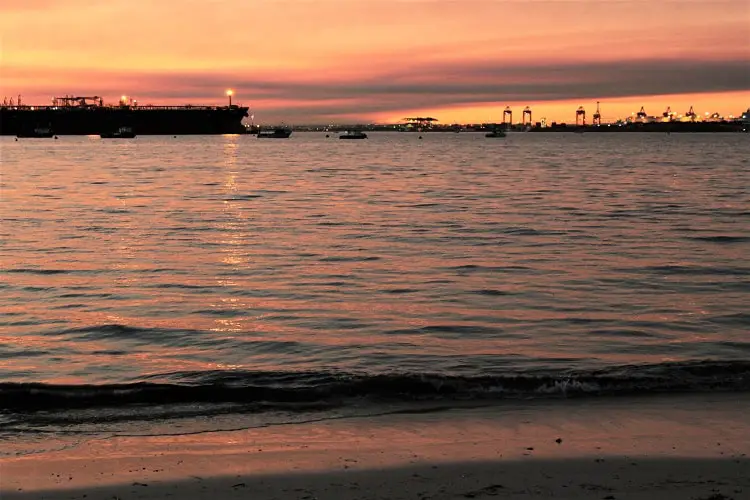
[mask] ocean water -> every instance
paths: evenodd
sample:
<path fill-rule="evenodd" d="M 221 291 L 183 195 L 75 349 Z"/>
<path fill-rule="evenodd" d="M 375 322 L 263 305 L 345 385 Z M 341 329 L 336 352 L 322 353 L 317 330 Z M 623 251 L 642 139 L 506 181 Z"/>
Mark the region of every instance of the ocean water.
<path fill-rule="evenodd" d="M 252 136 L 142 137 L 127 142 L 77 136 L 48 140 L 0 138 L 2 164 L 0 274 L 0 428 L 20 430 L 71 422 L 149 418 L 184 413 L 338 411 L 367 404 L 580 396 L 597 397 L 627 393 L 750 389 L 750 136 L 743 134 L 511 134 L 505 139 L 487 139 L 481 134 L 372 133 L 367 141 L 340 141 L 321 133 L 294 133 L 290 140 L 258 140 Z"/>

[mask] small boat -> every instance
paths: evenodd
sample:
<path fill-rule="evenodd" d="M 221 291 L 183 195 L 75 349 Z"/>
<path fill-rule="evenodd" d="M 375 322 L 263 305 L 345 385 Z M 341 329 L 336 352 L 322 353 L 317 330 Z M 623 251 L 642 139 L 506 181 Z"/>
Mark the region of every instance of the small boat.
<path fill-rule="evenodd" d="M 500 129 L 496 129 L 492 131 L 485 134 L 485 137 L 491 138 L 502 137 L 506 137 L 506 133 Z"/>
<path fill-rule="evenodd" d="M 257 133 L 257 138 L 289 138 L 293 131 L 289 128 L 280 127 L 272 130 L 265 129 L 267 130 L 260 129 Z"/>
<path fill-rule="evenodd" d="M 359 131 L 346 131 L 338 137 L 340 138 L 338 139 L 367 139 L 368 137 L 366 133 Z"/>
<path fill-rule="evenodd" d="M 120 138 L 124 139 L 135 138 L 136 136 L 131 127 L 120 127 L 117 131 L 108 133 L 104 133 L 100 134 L 100 138 Z"/>
<path fill-rule="evenodd" d="M 22 132 L 17 134 L 17 138 L 50 138 L 54 137 L 53 131 L 48 127 L 38 127 L 33 129 L 33 131 L 27 132 Z"/>

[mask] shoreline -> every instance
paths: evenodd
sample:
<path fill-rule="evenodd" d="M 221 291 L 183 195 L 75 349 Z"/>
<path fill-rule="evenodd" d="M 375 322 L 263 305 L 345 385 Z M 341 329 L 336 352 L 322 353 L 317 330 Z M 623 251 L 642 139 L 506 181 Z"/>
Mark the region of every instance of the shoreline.
<path fill-rule="evenodd" d="M 716 493 L 736 500 L 750 495 L 750 425 L 746 422 L 750 409 L 750 394 L 727 393 L 521 403 L 425 413 L 416 412 L 250 428 L 244 430 L 190 433 L 190 424 L 181 423 L 183 435 L 121 436 L 86 441 L 54 451 L 0 460 L 0 493 L 4 500 L 95 498 L 190 498 L 361 498 L 479 498 L 494 496 L 505 498 L 553 495 L 557 498 L 705 498 Z M 47 439 L 44 446 L 51 449 L 60 444 Z"/>

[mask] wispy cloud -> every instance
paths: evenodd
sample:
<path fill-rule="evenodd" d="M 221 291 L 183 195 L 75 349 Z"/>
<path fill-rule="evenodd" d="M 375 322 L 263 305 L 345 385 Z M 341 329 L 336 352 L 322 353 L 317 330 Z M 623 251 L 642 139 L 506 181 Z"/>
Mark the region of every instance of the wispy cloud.
<path fill-rule="evenodd" d="M 479 108 L 516 103 L 532 104 L 557 101 L 608 99 L 638 96 L 750 91 L 750 49 L 747 36 L 747 0 L 594 1 L 388 0 L 377 1 L 225 0 L 1 0 L 0 27 L 3 54 L 0 63 L 0 96 L 22 93 L 26 101 L 47 102 L 52 96 L 70 93 L 100 95 L 113 100 L 125 92 L 144 102 L 221 103 L 227 86 L 236 89 L 236 100 L 252 105 L 265 114 L 289 119 L 326 120 L 339 116 L 381 116 L 409 109 Z"/>
<path fill-rule="evenodd" d="M 345 81 L 320 79 L 310 82 L 301 78 L 283 81 L 261 76 L 249 78 L 246 74 L 185 72 L 120 74 L 114 73 L 97 73 L 89 75 L 89 81 L 98 82 L 80 90 L 108 95 L 120 95 L 124 90 L 140 97 L 141 101 L 180 100 L 194 103 L 215 101 L 223 89 L 230 85 L 236 90 L 239 99 L 245 102 L 262 103 L 266 113 L 281 116 L 305 116 L 312 120 L 352 114 L 363 116 L 406 109 L 468 105 L 516 103 L 534 103 L 580 99 L 600 99 L 638 96 L 746 91 L 750 90 L 750 60 L 695 61 L 673 60 L 637 60 L 630 61 L 558 63 L 554 64 L 505 64 L 500 61 L 438 63 L 417 68 L 397 68 L 379 75 L 360 79 L 352 78 Z M 59 88 L 59 93 L 71 90 Z"/>

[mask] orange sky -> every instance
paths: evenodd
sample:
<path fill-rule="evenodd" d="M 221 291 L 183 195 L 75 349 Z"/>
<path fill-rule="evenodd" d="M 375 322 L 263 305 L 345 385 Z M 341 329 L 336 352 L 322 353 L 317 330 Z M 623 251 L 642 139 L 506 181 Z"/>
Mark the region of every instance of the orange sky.
<path fill-rule="evenodd" d="M 124 93 L 144 103 L 225 103 L 224 89 L 235 88 L 235 101 L 251 106 L 258 122 L 323 123 L 349 121 L 395 121 L 412 114 L 428 114 L 446 122 L 500 121 L 505 105 L 514 106 L 518 120 L 525 105 L 532 106 L 535 119 L 571 121 L 579 104 L 593 112 L 597 100 L 602 101 L 604 119 L 624 117 L 644 105 L 650 114 L 660 114 L 668 105 L 682 113 L 692 104 L 696 110 L 736 114 L 750 105 L 750 2 L 743 0 L 289 0 L 2 0 L 0 7 L 0 97 L 22 95 L 25 103 L 47 103 L 55 94 L 100 95 L 113 102 Z"/>

